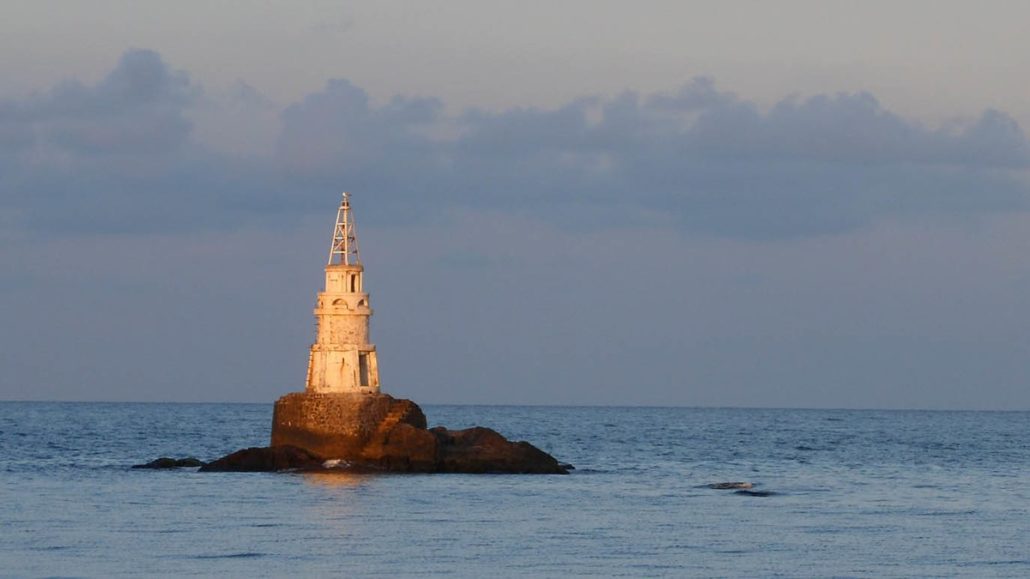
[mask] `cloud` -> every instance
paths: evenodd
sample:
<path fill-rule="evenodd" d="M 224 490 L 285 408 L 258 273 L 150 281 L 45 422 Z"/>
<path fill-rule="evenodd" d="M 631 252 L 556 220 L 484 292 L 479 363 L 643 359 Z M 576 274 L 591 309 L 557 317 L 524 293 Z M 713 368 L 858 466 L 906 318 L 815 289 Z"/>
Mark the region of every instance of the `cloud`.
<path fill-rule="evenodd" d="M 1027 209 L 1030 145 L 1018 124 L 1002 111 L 988 110 L 971 122 L 932 128 L 888 110 L 869 92 L 786 98 L 765 112 L 746 99 L 718 89 L 713 79 L 698 77 L 672 92 L 580 98 L 553 109 L 468 110 L 451 116 L 436 98 L 396 96 L 380 104 L 348 80 L 336 80 L 281 111 L 275 144 L 262 156 L 223 153 L 203 143 L 190 120 L 204 94 L 184 72 L 172 70 L 155 52 L 135 49 L 126 53 L 110 75 L 92 87 L 71 80 L 30 98 L 0 102 L 0 194 L 0 210 L 8 222 L 30 233 L 74 226 L 82 231 L 187 230 L 231 228 L 257 219 L 279 224 L 325 208 L 327 196 L 345 188 L 377 199 L 363 205 L 363 217 L 377 223 L 425 220 L 459 207 L 542 216 L 565 228 L 604 227 L 629 222 L 673 225 L 683 231 L 744 238 L 800 237 L 848 231 L 891 216 L 969 216 Z M 247 101 L 263 101 L 259 93 L 247 87 Z"/>
<path fill-rule="evenodd" d="M 22 137 L 6 144 L 5 153 L 25 153 L 30 150 L 41 156 L 73 155 L 98 156 L 115 154 L 130 155 L 166 154 L 183 145 L 191 128 L 183 113 L 196 97 L 196 91 L 185 73 L 170 70 L 155 51 L 133 50 L 124 54 L 115 69 L 96 86 L 88 87 L 76 81 L 65 81 L 47 92 L 19 102 L 6 101 L 0 104 L 0 123 L 4 134 L 16 134 Z"/>
<path fill-rule="evenodd" d="M 303 179 L 337 178 L 342 174 L 358 174 L 369 170 L 384 173 L 383 169 L 392 164 L 413 173 L 416 168 L 409 165 L 434 156 L 433 142 L 417 133 L 417 129 L 440 118 L 442 104 L 438 100 L 396 97 L 381 107 L 373 107 L 365 91 L 345 80 L 330 80 L 323 91 L 308 96 L 303 101 L 287 107 L 282 113 L 283 129 L 277 144 L 278 160 L 286 170 Z"/>
<path fill-rule="evenodd" d="M 189 114 L 203 99 L 203 90 L 191 82 L 187 73 L 171 69 L 156 52 L 145 50 L 128 50 L 111 73 L 94 86 L 68 80 L 48 91 L 20 100 L 0 100 L 0 212 L 14 217 L 13 225 L 28 233 L 121 233 L 218 228 L 240 223 L 240 212 L 251 208 L 246 202 L 234 208 L 243 191 L 263 192 L 269 173 L 259 164 L 215 153 L 195 140 Z"/>

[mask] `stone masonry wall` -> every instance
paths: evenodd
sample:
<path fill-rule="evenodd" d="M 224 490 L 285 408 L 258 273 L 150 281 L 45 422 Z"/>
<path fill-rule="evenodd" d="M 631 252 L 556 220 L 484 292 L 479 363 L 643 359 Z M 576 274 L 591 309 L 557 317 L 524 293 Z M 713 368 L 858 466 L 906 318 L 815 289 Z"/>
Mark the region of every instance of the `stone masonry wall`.
<path fill-rule="evenodd" d="M 294 445 L 327 458 L 357 458 L 381 428 L 390 422 L 405 422 L 417 428 L 426 428 L 425 417 L 416 405 L 382 394 L 358 394 L 342 393 L 324 394 L 303 392 L 286 394 L 275 403 L 271 441 L 272 446 Z"/>

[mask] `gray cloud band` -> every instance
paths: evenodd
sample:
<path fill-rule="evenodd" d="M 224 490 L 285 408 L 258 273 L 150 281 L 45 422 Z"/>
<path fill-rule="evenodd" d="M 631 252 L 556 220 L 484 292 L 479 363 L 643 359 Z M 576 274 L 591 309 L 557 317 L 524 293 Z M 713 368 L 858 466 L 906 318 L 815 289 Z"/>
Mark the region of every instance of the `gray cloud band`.
<path fill-rule="evenodd" d="M 92 87 L 71 81 L 25 99 L 0 101 L 0 225 L 27 233 L 70 231 L 78 233 L 226 229 L 259 219 L 282 224 L 324 208 L 325 194 L 344 188 L 379 197 L 362 214 L 369 223 L 416 221 L 448 208 L 467 207 L 526 214 L 568 227 L 605 227 L 624 222 L 671 225 L 684 231 L 745 238 L 802 237 L 850 230 L 887 216 L 970 215 L 1026 209 L 1030 147 L 1018 124 L 1002 111 L 988 110 L 970 122 L 934 129 L 888 111 L 870 93 L 844 94 L 785 99 L 766 112 L 733 94 L 718 90 L 711 79 L 695 78 L 671 94 L 581 98 L 554 109 L 518 108 L 494 112 L 475 110 L 449 116 L 438 99 L 397 97 L 377 107 L 361 88 L 341 79 L 281 111 L 282 128 L 273 154 L 259 159 L 213 151 L 195 137 L 189 113 L 205 96 L 186 73 L 172 70 L 155 51 L 129 50 L 106 78 Z"/>

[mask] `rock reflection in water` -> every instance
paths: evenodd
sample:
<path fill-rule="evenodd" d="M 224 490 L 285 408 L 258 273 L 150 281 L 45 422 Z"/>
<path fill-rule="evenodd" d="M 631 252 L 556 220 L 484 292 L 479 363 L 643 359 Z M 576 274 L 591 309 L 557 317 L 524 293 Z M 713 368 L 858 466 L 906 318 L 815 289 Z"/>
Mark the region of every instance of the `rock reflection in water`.
<path fill-rule="evenodd" d="M 376 475 L 352 473 L 341 471 L 339 472 L 313 472 L 301 474 L 306 484 L 313 486 L 333 488 L 349 488 L 358 487 L 367 482 Z"/>

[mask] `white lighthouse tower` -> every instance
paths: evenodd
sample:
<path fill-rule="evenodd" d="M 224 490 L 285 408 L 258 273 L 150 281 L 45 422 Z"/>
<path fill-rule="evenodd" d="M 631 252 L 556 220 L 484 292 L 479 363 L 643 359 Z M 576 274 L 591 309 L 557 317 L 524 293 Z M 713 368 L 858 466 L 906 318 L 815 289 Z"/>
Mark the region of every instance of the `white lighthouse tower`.
<path fill-rule="evenodd" d="M 338 212 L 325 273 L 325 290 L 319 293 L 314 311 L 317 322 L 317 338 L 310 351 L 306 385 L 306 390 L 311 393 L 379 393 L 379 382 L 375 346 L 369 342 L 369 319 L 372 314 L 368 295 L 363 288 L 363 266 L 360 261 L 355 226 L 351 211 L 349 193 L 344 193 Z"/>

